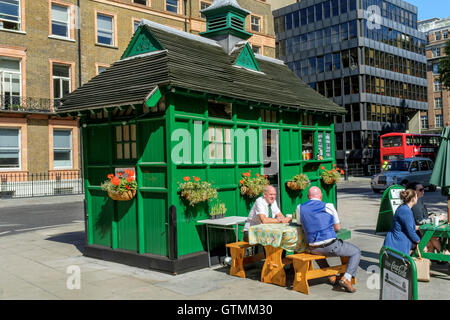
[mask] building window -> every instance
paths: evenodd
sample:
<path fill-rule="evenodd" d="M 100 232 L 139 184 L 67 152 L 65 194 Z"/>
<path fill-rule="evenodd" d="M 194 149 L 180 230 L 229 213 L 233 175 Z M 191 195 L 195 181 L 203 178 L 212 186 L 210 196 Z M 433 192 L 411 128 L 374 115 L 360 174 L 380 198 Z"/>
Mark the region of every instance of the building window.
<path fill-rule="evenodd" d="M 1 96 L 0 109 L 7 109 L 12 106 L 21 104 L 21 65 L 21 61 L 16 59 L 12 59 L 4 57 L 0 57 L 0 62 Z"/>
<path fill-rule="evenodd" d="M 256 45 L 252 45 L 252 49 L 253 53 L 257 54 L 261 54 L 261 47 Z"/>
<path fill-rule="evenodd" d="M 71 85 L 71 73 L 70 66 L 64 65 L 53 64 L 52 68 L 53 70 L 52 78 L 53 80 L 53 98 L 55 99 L 55 103 L 65 95 L 70 93 Z"/>
<path fill-rule="evenodd" d="M 166 11 L 172 12 L 174 13 L 178 13 L 178 0 L 166 0 Z"/>
<path fill-rule="evenodd" d="M 70 26 L 70 18 L 69 7 L 55 4 L 52 3 L 51 10 L 51 21 L 52 25 L 51 34 L 57 36 L 68 38 L 70 37 L 70 32 L 69 34 Z"/>
<path fill-rule="evenodd" d="M 116 159 L 118 160 L 137 159 L 136 138 L 136 125 L 132 124 L 134 125 L 129 125 L 117 126 L 115 132 L 116 154 Z"/>
<path fill-rule="evenodd" d="M 97 14 L 97 43 L 102 44 L 110 45 L 114 45 L 114 35 L 113 18 L 114 17 L 101 14 Z"/>
<path fill-rule="evenodd" d="M 255 32 L 261 32 L 261 18 L 256 16 L 251 15 L 251 30 Z"/>
<path fill-rule="evenodd" d="M 437 91 L 442 91 L 442 83 L 439 82 L 439 80 L 435 80 L 434 83 L 434 89 L 435 93 Z"/>
<path fill-rule="evenodd" d="M 448 30 L 444 30 L 446 31 L 443 31 L 443 37 L 444 39 L 448 39 Z"/>
<path fill-rule="evenodd" d="M 133 3 L 144 5 L 146 6 L 147 4 L 147 0 L 133 0 Z"/>
<path fill-rule="evenodd" d="M 442 98 L 435 98 L 434 101 L 434 105 L 435 109 L 442 109 Z"/>
<path fill-rule="evenodd" d="M 107 70 L 108 68 L 108 66 L 104 65 L 97 65 L 97 75 Z"/>
<path fill-rule="evenodd" d="M 7 169 L 20 168 L 20 129 L 12 129 L 0 128 L 0 169 Z"/>
<path fill-rule="evenodd" d="M 139 20 L 135 20 L 134 22 L 133 20 L 133 33 L 135 33 L 139 26 L 140 22 Z"/>
<path fill-rule="evenodd" d="M 225 128 L 217 126 L 209 126 L 209 158 L 217 160 L 226 159 L 232 159 L 231 138 L 231 128 Z"/>
<path fill-rule="evenodd" d="M 436 42 L 437 41 L 441 40 L 441 32 L 436 32 L 435 35 Z"/>
<path fill-rule="evenodd" d="M 16 30 L 20 30 L 21 17 L 20 14 L 20 0 L 0 0 L 0 28 L 3 29 Z"/>
<path fill-rule="evenodd" d="M 201 1 L 200 4 L 200 9 L 203 10 L 209 7 L 211 4 L 210 2 Z"/>
<path fill-rule="evenodd" d="M 440 115 L 436 115 L 435 118 L 435 127 L 438 128 L 442 128 L 443 126 L 443 116 L 442 114 Z"/>
<path fill-rule="evenodd" d="M 54 169 L 72 168 L 72 130 L 54 130 L 53 135 L 53 143 L 54 165 Z"/>
<path fill-rule="evenodd" d="M 433 64 L 433 74 L 439 74 L 439 63 L 435 64 Z"/>
<path fill-rule="evenodd" d="M 441 56 L 441 48 L 432 48 L 432 55 L 433 57 L 437 57 Z"/>
<path fill-rule="evenodd" d="M 421 124 L 423 129 L 427 129 L 428 127 L 428 116 L 424 115 L 426 116 L 421 116 Z"/>

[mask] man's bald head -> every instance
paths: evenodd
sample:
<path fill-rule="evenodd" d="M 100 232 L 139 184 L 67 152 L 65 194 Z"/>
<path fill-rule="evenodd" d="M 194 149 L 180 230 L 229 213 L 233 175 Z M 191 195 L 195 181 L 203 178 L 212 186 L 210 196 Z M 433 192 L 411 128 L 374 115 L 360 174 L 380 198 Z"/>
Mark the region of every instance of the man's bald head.
<path fill-rule="evenodd" d="M 317 199 L 322 200 L 322 192 L 320 188 L 314 186 L 310 188 L 308 192 L 308 199 L 312 199 L 313 198 Z"/>

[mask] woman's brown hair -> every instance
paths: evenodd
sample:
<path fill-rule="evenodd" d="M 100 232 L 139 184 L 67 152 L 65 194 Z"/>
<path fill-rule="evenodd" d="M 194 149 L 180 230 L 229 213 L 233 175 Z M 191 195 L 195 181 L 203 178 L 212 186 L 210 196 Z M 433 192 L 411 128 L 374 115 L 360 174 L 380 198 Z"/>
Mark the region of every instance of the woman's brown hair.
<path fill-rule="evenodd" d="M 407 189 L 401 192 L 400 193 L 400 197 L 405 204 L 409 203 L 416 195 L 416 191 L 412 189 Z"/>

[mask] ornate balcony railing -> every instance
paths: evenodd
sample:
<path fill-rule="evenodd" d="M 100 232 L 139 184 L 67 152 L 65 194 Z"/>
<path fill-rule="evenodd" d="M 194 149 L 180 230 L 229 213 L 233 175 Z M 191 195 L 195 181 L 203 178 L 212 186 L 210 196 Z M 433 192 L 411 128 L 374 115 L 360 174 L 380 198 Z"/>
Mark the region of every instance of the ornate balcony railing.
<path fill-rule="evenodd" d="M 59 100 L 44 98 L 31 97 L 27 97 L 4 95 L 0 95 L 0 110 L 18 111 L 27 112 L 54 112 L 54 106 L 58 106 L 61 102 Z"/>

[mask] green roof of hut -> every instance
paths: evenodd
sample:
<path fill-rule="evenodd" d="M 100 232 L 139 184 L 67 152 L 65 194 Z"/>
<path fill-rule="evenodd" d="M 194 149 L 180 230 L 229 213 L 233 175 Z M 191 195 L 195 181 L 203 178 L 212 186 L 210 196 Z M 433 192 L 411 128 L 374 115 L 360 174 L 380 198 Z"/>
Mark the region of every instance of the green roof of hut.
<path fill-rule="evenodd" d="M 63 98 L 63 104 L 56 108 L 58 113 L 70 112 L 133 104 L 144 104 L 156 89 L 176 88 L 202 93 L 268 105 L 339 114 L 345 113 L 345 109 L 313 90 L 293 73 L 282 61 L 253 53 L 247 40 L 237 41 L 229 54 L 219 41 L 181 31 L 143 19 L 121 59 L 106 70 Z"/>

